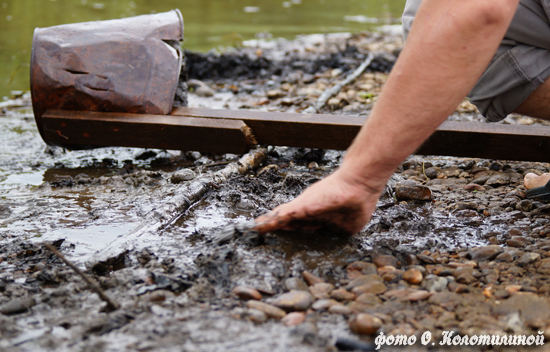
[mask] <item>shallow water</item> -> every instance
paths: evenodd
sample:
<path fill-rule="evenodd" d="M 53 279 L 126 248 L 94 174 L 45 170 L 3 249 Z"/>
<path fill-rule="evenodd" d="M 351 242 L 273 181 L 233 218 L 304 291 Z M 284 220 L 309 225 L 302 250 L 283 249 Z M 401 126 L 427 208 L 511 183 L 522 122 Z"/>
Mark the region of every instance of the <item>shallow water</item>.
<path fill-rule="evenodd" d="M 220 46 L 239 46 L 243 40 L 253 39 L 259 32 L 261 37 L 278 37 L 293 38 L 297 35 L 302 34 L 340 32 L 357 32 L 384 24 L 397 22 L 401 14 L 405 0 L 249 0 L 242 1 L 232 0 L 160 0 L 156 1 L 136 0 L 132 1 L 122 0 L 102 1 L 98 0 L 0 0 L 0 84 L 0 97 L 9 96 L 12 90 L 24 91 L 29 88 L 28 74 L 33 32 L 35 27 L 47 27 L 67 23 L 103 20 L 167 11 L 178 7 L 184 16 L 185 26 L 185 41 L 184 45 L 185 49 L 204 51 Z"/>

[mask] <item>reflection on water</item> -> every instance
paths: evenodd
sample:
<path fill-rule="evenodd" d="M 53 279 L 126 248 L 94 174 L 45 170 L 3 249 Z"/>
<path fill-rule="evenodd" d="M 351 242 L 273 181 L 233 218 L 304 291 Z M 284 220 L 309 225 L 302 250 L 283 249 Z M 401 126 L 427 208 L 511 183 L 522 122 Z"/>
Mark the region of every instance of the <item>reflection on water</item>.
<path fill-rule="evenodd" d="M 201 0 L 159 0 L 155 1 L 139 0 L 130 1 L 126 0 L 0 0 L 0 82 L 0 97 L 9 95 L 11 90 L 28 90 L 28 75 L 33 32 L 35 27 L 46 27 L 60 24 L 118 18 L 164 11 L 179 8 L 184 16 L 185 26 L 185 49 L 205 51 L 218 46 L 238 45 L 244 40 L 256 37 L 281 37 L 292 38 L 299 34 L 323 33 L 348 31 L 356 32 L 389 22 L 393 22 L 400 17 L 405 0 Z"/>

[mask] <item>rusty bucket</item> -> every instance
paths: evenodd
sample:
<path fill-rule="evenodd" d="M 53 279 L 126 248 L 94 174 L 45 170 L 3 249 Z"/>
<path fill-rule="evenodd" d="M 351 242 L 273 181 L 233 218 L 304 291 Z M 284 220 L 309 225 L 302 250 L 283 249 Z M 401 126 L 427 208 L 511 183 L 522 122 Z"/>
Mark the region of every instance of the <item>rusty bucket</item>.
<path fill-rule="evenodd" d="M 183 57 L 179 44 L 183 39 L 183 17 L 178 9 L 169 12 L 114 20 L 71 24 L 44 28 L 37 28 L 34 33 L 31 63 L 31 90 L 34 114 L 39 131 L 46 143 L 73 149 L 86 148 L 85 139 L 80 143 L 61 143 L 48 140 L 49 131 L 41 116 L 48 110 L 119 112 L 146 114 L 171 114 L 181 69 Z"/>

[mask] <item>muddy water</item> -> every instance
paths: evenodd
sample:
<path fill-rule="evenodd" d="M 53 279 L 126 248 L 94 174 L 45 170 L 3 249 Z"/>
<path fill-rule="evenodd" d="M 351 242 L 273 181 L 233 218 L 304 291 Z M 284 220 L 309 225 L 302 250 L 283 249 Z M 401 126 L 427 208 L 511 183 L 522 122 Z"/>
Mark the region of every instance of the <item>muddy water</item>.
<path fill-rule="evenodd" d="M 165 0 L 153 1 L 137 0 L 133 1 L 121 0 L 104 1 L 88 0 L 54 0 L 47 1 L 25 0 L 0 0 L 0 97 L 9 96 L 12 90 L 28 90 L 28 73 L 33 32 L 35 27 L 47 27 L 60 24 L 109 19 L 166 11 L 177 8 L 182 11 L 185 21 L 185 49 L 204 51 L 220 46 L 238 46 L 244 40 L 253 39 L 258 32 L 264 37 L 279 37 L 292 38 L 300 34 L 339 32 L 356 32 L 389 22 L 393 22 L 400 17 L 405 0 L 288 0 L 249 0 L 245 1 L 227 0 Z"/>

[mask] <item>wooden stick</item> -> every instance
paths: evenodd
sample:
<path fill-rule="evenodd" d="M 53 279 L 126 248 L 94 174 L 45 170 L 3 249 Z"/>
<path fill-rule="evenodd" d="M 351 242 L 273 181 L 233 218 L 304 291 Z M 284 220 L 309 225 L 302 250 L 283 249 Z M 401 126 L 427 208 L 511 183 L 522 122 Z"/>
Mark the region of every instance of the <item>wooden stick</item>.
<path fill-rule="evenodd" d="M 140 241 L 142 237 L 148 241 L 155 236 L 174 223 L 184 212 L 201 199 L 210 190 L 214 188 L 219 188 L 221 184 L 225 183 L 229 177 L 239 174 L 244 174 L 249 171 L 260 166 L 267 155 L 267 150 L 264 148 L 258 148 L 251 151 L 239 159 L 239 160 L 228 165 L 221 170 L 215 172 L 203 174 L 192 181 L 179 187 L 173 192 L 162 199 L 162 206 L 158 207 L 144 216 L 144 220 L 132 230 L 125 234 L 121 235 L 110 243 L 102 250 L 95 254 L 90 264 L 94 265 L 107 262 L 113 258 L 115 258 L 123 252 L 138 248 L 143 245 Z"/>
<path fill-rule="evenodd" d="M 315 105 L 310 107 L 305 110 L 306 113 L 313 113 L 317 112 L 324 107 L 326 103 L 332 96 L 336 95 L 340 92 L 343 87 L 349 84 L 357 79 L 371 63 L 374 58 L 374 54 L 370 53 L 365 60 L 354 72 L 347 76 L 345 80 L 337 84 L 330 88 L 327 88 L 319 97 Z"/>
<path fill-rule="evenodd" d="M 91 290 L 98 294 L 101 299 L 107 303 L 107 307 L 108 311 L 113 311 L 118 309 L 119 305 L 115 302 L 110 299 L 98 285 L 94 282 L 84 273 L 77 267 L 62 255 L 56 248 L 49 244 L 45 244 L 45 247 L 56 255 L 67 265 L 76 273 L 87 283 Z"/>

